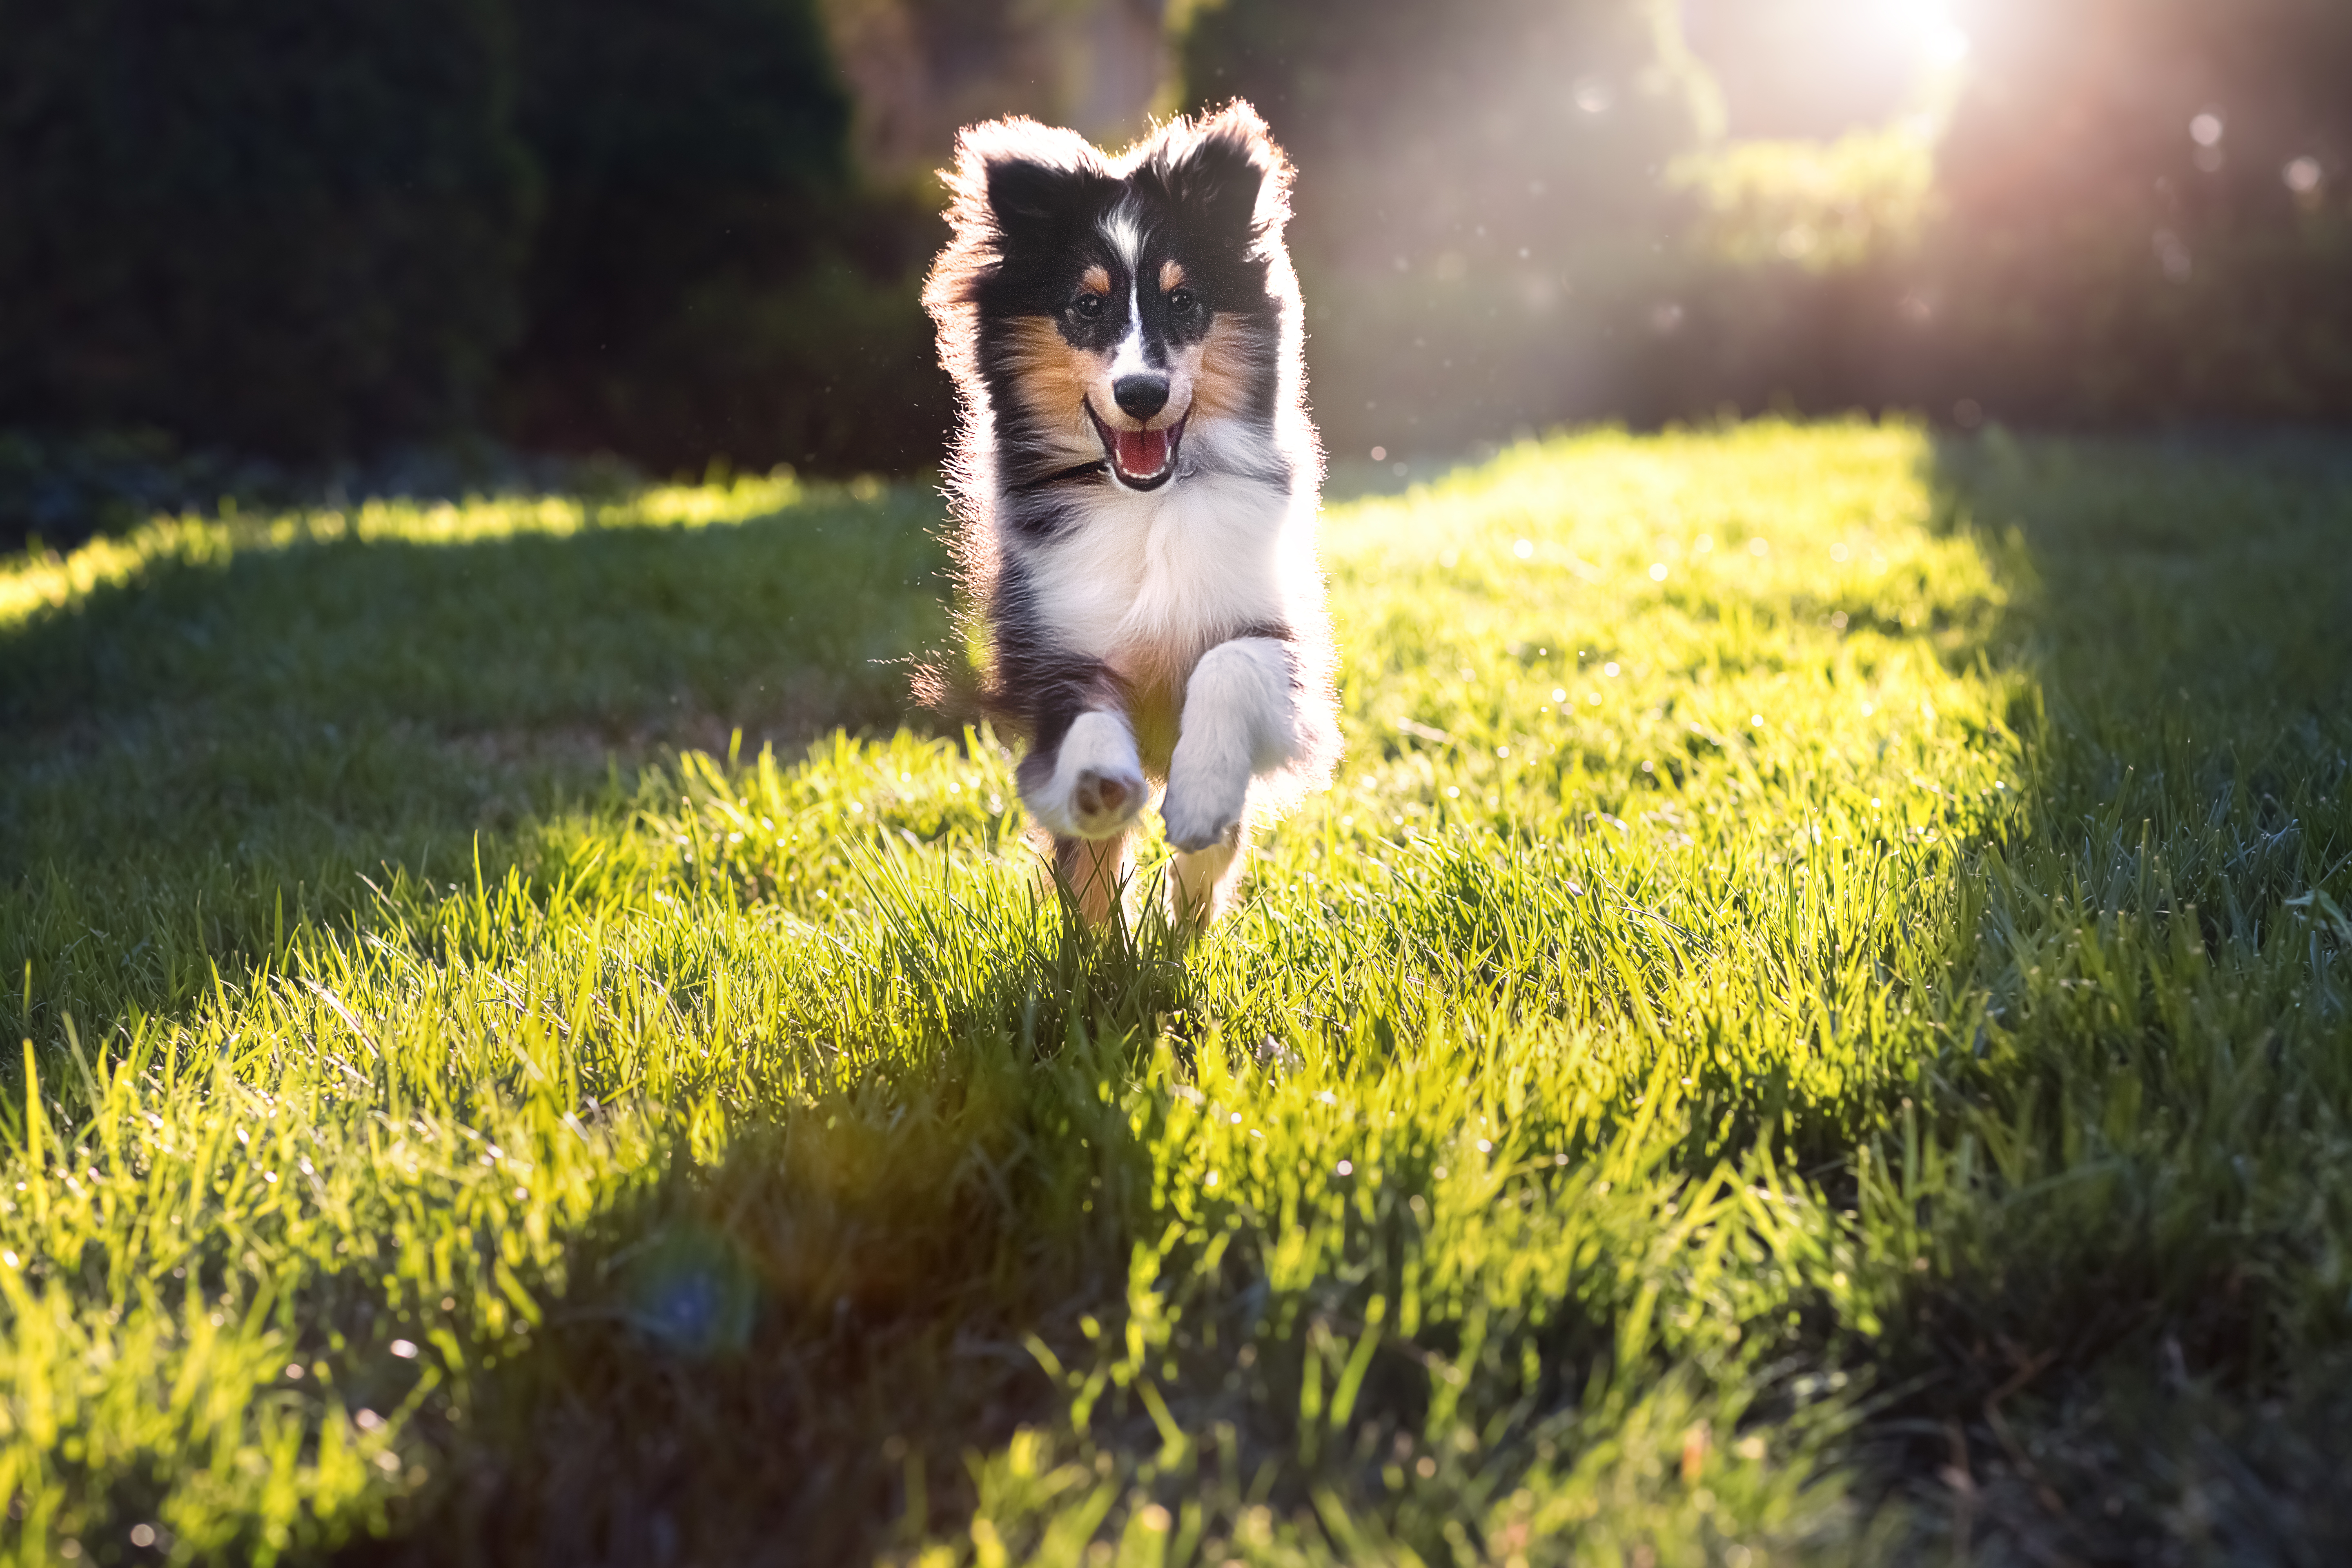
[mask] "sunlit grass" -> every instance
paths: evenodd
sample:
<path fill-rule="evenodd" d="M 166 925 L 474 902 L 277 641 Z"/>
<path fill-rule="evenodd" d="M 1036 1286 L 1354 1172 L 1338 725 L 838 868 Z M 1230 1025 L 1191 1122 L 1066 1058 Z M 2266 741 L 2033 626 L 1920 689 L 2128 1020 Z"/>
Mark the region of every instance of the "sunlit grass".
<path fill-rule="evenodd" d="M 926 494 L 753 484 L 584 506 L 544 500 L 156 529 L 0 578 L 8 757 L 0 784 L 0 959 L 21 976 L 0 1220 L 0 1539 L 22 1560 L 265 1559 L 389 1531 L 402 1561 L 1719 1562 L 2261 1548 L 2342 1528 L 2311 1482 L 2347 1430 L 2347 483 L 2308 451 L 2199 458 L 1988 438 L 1938 452 L 1914 429 L 1762 425 L 1703 435 L 1554 440 L 1328 520 L 1349 748 L 1338 784 L 1273 836 L 1239 916 L 1187 952 L 1157 927 L 1087 940 L 1038 890 L 1003 753 L 987 736 L 825 732 L 805 750 L 758 740 L 887 715 L 892 658 L 942 637 Z"/>

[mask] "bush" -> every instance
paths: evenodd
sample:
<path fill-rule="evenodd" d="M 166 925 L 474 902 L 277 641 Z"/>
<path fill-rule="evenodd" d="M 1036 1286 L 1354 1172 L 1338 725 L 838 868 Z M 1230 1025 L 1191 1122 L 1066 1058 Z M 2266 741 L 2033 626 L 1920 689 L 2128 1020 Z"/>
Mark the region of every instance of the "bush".
<path fill-rule="evenodd" d="M 48 7 L 0 0 L 0 425 L 46 433 L 28 449 L 79 451 L 74 431 L 138 429 L 196 449 L 218 447 L 308 463 L 369 458 L 398 444 L 492 435 L 542 449 L 616 452 L 658 468 L 693 467 L 721 452 L 742 463 L 906 468 L 936 461 L 949 410 L 916 289 L 937 229 L 927 212 L 856 191 L 847 165 L 848 103 L 833 73 L 813 0 L 102 0 Z M 12 489 L 7 526 L 71 537 L 95 519 L 48 515 L 89 487 L 44 481 Z"/>
<path fill-rule="evenodd" d="M 848 162 L 849 107 L 810 0 L 519 0 L 521 126 L 545 173 L 548 210 L 525 277 L 530 327 L 510 366 L 504 422 L 513 437 L 538 447 L 620 450 L 658 468 L 694 467 L 718 453 L 741 463 L 905 468 L 937 461 L 949 411 L 914 281 L 938 239 L 929 215 L 854 189 Z"/>
<path fill-rule="evenodd" d="M 66 5 L 0 1 L 0 422 L 47 426 L 156 425 L 205 442 L 307 456 L 373 439 L 441 432 L 480 418 L 499 357 L 521 321 L 515 280 L 535 208 L 530 160 L 511 125 L 509 33 L 499 0 L 87 0 Z"/>

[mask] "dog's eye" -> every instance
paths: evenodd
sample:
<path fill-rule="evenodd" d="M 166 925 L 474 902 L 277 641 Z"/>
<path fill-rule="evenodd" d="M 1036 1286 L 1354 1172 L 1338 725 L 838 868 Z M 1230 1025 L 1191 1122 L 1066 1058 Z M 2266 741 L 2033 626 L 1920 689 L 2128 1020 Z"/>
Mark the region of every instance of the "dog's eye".
<path fill-rule="evenodd" d="M 1172 314 L 1180 317 L 1191 315 L 1197 307 L 1197 300 L 1192 291 L 1186 289 L 1180 288 L 1169 292 L 1166 298 L 1167 306 Z"/>
<path fill-rule="evenodd" d="M 1103 312 L 1105 302 L 1102 295 L 1089 291 L 1082 293 L 1074 300 L 1070 307 L 1071 312 L 1083 320 L 1091 321 L 1099 319 Z"/>

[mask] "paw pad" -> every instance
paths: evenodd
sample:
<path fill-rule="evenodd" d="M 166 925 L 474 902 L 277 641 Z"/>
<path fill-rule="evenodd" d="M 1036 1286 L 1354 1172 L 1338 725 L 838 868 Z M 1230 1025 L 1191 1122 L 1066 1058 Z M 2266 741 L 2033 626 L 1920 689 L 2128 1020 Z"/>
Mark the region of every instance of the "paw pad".
<path fill-rule="evenodd" d="M 1081 815 L 1090 817 L 1118 814 L 1126 808 L 1132 793 L 1127 783 L 1116 777 L 1089 770 L 1079 774 L 1074 793 L 1075 802 Z"/>

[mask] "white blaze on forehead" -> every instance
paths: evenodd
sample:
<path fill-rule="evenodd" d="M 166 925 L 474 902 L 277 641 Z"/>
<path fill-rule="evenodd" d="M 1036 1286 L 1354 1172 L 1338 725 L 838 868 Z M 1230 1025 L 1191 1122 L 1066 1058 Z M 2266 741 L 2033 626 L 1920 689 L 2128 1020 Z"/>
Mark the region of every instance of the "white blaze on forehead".
<path fill-rule="evenodd" d="M 1142 237 L 1139 217 L 1130 204 L 1123 203 L 1111 210 L 1102 220 L 1100 231 L 1132 275 L 1138 266 Z"/>
<path fill-rule="evenodd" d="M 1123 202 L 1105 216 L 1099 230 L 1119 258 L 1130 278 L 1127 330 L 1118 347 L 1109 373 L 1113 380 L 1152 372 L 1147 356 L 1140 319 L 1138 275 L 1142 237 L 1139 219 L 1131 205 Z"/>
<path fill-rule="evenodd" d="M 1113 382 L 1132 375 L 1152 374 L 1157 369 L 1149 363 L 1136 292 L 1131 283 L 1128 328 L 1117 348 L 1109 371 Z"/>

